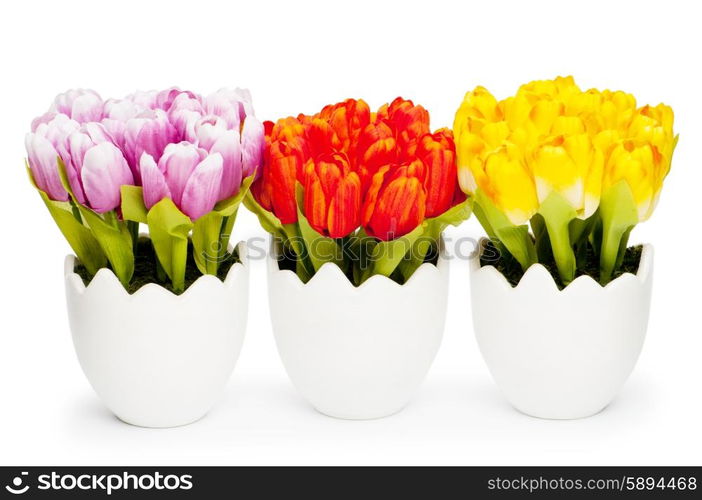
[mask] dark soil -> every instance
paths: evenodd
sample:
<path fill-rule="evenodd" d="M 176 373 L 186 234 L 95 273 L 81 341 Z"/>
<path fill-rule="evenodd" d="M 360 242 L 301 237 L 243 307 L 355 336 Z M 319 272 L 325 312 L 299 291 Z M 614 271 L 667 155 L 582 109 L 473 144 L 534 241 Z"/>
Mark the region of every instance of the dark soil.
<path fill-rule="evenodd" d="M 512 286 L 517 286 L 524 273 L 521 267 L 511 256 L 506 259 L 501 256 L 499 250 L 489 241 L 482 250 L 480 261 L 481 266 L 492 265 L 502 274 Z M 643 247 L 639 245 L 627 248 L 620 268 L 615 270 L 612 277 L 613 280 L 625 273 L 637 274 Z M 588 246 L 585 257 L 582 262 L 579 262 L 576 271 L 576 277 L 586 275 L 591 277 L 599 283 L 599 260 L 596 256 L 591 246 Z M 547 262 L 541 262 L 553 277 L 559 289 L 565 288 L 560 279 L 555 261 L 551 260 Z"/>
<path fill-rule="evenodd" d="M 128 293 L 132 294 L 146 284 L 155 283 L 178 295 L 181 293 L 174 292 L 169 279 L 164 274 L 160 278 L 157 268 L 156 256 L 152 244 L 148 238 L 140 237 L 135 250 L 135 268 L 133 276 L 127 288 Z M 189 245 L 185 276 L 185 292 L 202 274 L 196 266 L 192 253 L 192 245 Z M 217 276 L 222 282 L 233 264 L 240 262 L 236 248 L 233 253 L 228 254 L 227 258 L 220 263 Z M 92 278 L 85 267 L 77 261 L 74 270 L 82 279 L 87 287 Z"/>

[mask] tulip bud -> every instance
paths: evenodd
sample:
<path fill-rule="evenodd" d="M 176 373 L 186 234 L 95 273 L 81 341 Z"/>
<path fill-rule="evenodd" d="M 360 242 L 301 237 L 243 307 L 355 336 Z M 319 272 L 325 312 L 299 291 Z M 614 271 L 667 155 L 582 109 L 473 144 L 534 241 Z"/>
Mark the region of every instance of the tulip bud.
<path fill-rule="evenodd" d="M 55 114 L 50 119 L 45 114 L 40 121 L 35 121 L 35 131 L 26 136 L 25 142 L 31 174 L 37 187 L 46 193 L 50 199 L 61 201 L 68 201 L 68 195 L 62 184 L 59 176 L 57 160 L 59 156 L 70 172 L 71 158 L 68 146 L 68 137 L 81 126 L 74 120 L 63 114 Z"/>
<path fill-rule="evenodd" d="M 427 168 L 427 173 L 424 185 L 427 194 L 426 205 L 426 217 L 435 217 L 443 213 L 451 207 L 456 193 L 456 187 L 455 180 L 457 175 L 455 147 L 451 131 L 447 129 L 440 129 L 436 133 L 423 136 L 419 141 L 417 149 L 417 156 Z"/>
<path fill-rule="evenodd" d="M 538 209 L 538 202 L 534 182 L 528 169 L 520 161 L 517 150 L 512 147 L 502 147 L 496 151 L 488 154 L 484 163 L 484 175 L 478 179 L 478 185 L 501 211 L 505 214 L 514 225 L 521 225 L 528 221 Z"/>
<path fill-rule="evenodd" d="M 320 117 L 328 122 L 334 131 L 340 143 L 340 150 L 348 152 L 351 146 L 356 144 L 360 134 L 370 122 L 370 110 L 367 104 L 362 100 L 349 99 L 335 105 L 326 106 L 320 113 Z"/>
<path fill-rule="evenodd" d="M 587 218 L 595 211 L 599 203 L 604 159 L 601 151 L 593 146 L 588 135 L 584 134 L 566 136 L 558 136 L 554 140 L 539 147 L 534 153 L 530 162 L 535 182 L 539 203 L 543 203 L 552 191 L 557 192 L 567 200 L 581 218 Z"/>
<path fill-rule="evenodd" d="M 241 141 L 242 151 L 242 165 L 243 169 L 242 176 L 247 177 L 255 173 L 258 174 L 262 165 L 264 148 L 265 144 L 264 137 L 264 126 L 253 114 L 246 117 L 242 131 Z"/>
<path fill-rule="evenodd" d="M 350 169 L 348 161 L 344 155 L 337 154 L 319 156 L 316 160 L 309 159 L 304 169 L 304 180 L 305 196 L 304 200 L 305 214 L 311 226 L 319 233 L 334 238 L 342 238 L 354 231 L 359 226 L 359 212 L 361 200 L 361 184 L 358 175 Z"/>
<path fill-rule="evenodd" d="M 51 106 L 50 111 L 64 114 L 80 123 L 95 121 L 100 121 L 103 116 L 103 102 L 101 98 L 95 91 L 82 89 L 72 89 L 57 96 Z"/>
<path fill-rule="evenodd" d="M 142 182 L 144 203 L 147 209 L 150 209 L 163 198 L 171 198 L 171 194 L 164 175 L 161 171 L 152 157 L 147 153 L 143 153 L 141 157 L 139 166 L 141 175 Z"/>
<path fill-rule="evenodd" d="M 111 142 L 102 142 L 89 148 L 85 153 L 80 171 L 80 178 L 88 205 L 96 212 L 103 213 L 114 210 L 121 205 L 121 185 L 132 185 L 134 181 L 132 173 L 121 151 Z"/>
<path fill-rule="evenodd" d="M 391 103 L 384 105 L 378 110 L 377 117 L 378 119 L 387 123 L 394 132 L 399 150 L 399 156 L 401 160 L 411 160 L 413 157 L 417 140 L 422 136 L 430 132 L 429 125 L 429 113 L 420 105 L 415 106 L 411 100 L 405 100 L 399 97 Z"/>
<path fill-rule="evenodd" d="M 204 160 L 207 156 L 207 151 L 187 142 L 168 144 L 157 163 L 159 170 L 163 173 L 174 203 L 180 207 L 182 203 L 182 197 L 187 183 L 198 164 Z"/>
<path fill-rule="evenodd" d="M 182 197 L 181 210 L 193 220 L 195 220 L 213 210 L 214 207 L 218 200 L 222 176 L 223 164 L 222 156 L 217 152 L 208 156 L 196 166 L 185 186 Z"/>
<path fill-rule="evenodd" d="M 356 159 L 355 161 L 364 189 L 366 189 L 375 173 L 383 166 L 396 163 L 398 160 L 397 144 L 393 132 L 389 126 L 382 122 L 367 125 L 359 135 L 358 142 L 356 149 Z"/>
<path fill-rule="evenodd" d="M 158 109 L 143 114 L 126 122 L 124 131 L 123 148 L 124 153 L 136 180 L 140 181 L 138 162 L 144 152 L 153 157 L 155 161 L 159 160 L 166 146 L 174 142 L 177 137 L 177 130 L 170 124 L 165 111 Z"/>
<path fill-rule="evenodd" d="M 421 161 L 417 160 L 410 164 L 401 166 L 391 171 L 387 166 L 382 168 L 374 175 L 363 206 L 363 225 L 366 232 L 370 235 L 384 241 L 392 240 L 401 237 L 415 229 L 424 219 L 426 208 L 426 194 L 423 188 L 421 179 L 424 168 Z"/>
<path fill-rule="evenodd" d="M 607 162 L 603 185 L 603 191 L 624 179 L 630 188 L 636 203 L 640 222 L 648 219 L 652 213 L 657 202 L 664 178 L 667 173 L 668 165 L 665 158 L 661 155 L 655 147 L 648 144 L 637 145 L 633 140 L 623 142 L 614 148 Z"/>
<path fill-rule="evenodd" d="M 234 130 L 227 130 L 216 140 L 210 149 L 210 153 L 220 153 L 223 159 L 223 174 L 218 199 L 223 200 L 235 195 L 238 191 L 242 180 L 242 148 L 238 131 Z"/>

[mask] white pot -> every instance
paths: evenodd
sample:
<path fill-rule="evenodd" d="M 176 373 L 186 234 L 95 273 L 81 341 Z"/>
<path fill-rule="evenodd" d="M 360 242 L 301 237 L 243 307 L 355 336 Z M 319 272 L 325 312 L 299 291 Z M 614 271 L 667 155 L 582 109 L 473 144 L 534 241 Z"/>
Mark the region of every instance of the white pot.
<path fill-rule="evenodd" d="M 130 296 L 112 271 L 100 269 L 87 288 L 74 270 L 75 258 L 69 255 L 65 261 L 65 279 L 69 320 L 75 349 L 82 368 L 92 386 L 107 407 L 124 422 L 145 427 L 172 427 L 187 424 L 199 419 L 207 413 L 221 394 L 239 356 L 245 332 L 248 306 L 248 269 L 245 244 L 238 245 L 241 262 L 231 267 L 224 282 L 213 276 L 202 276 L 178 297 L 157 284 L 147 284 Z"/>
<path fill-rule="evenodd" d="M 649 314 L 653 267 L 653 247 L 645 244 L 637 274 L 624 274 L 603 287 L 589 276 L 580 276 L 561 291 L 543 265 L 535 264 L 528 269 L 517 286 L 513 288 L 494 266 L 481 267 L 478 256 L 471 261 L 471 288 L 474 329 L 480 349 L 494 379 L 512 405 L 521 412 L 537 417 L 553 419 L 573 419 L 597 414 L 613 400 L 632 371 L 644 342 Z"/>
<path fill-rule="evenodd" d="M 400 285 L 386 277 L 377 275 L 370 278 L 359 287 L 355 287 L 336 265 L 329 263 L 322 266 L 306 285 L 291 271 L 279 269 L 276 245 L 271 245 L 268 261 L 268 287 L 273 329 L 279 353 L 291 380 L 301 394 L 320 412 L 330 416 L 348 419 L 368 419 L 384 417 L 399 411 L 407 404 L 425 376 L 434 359 L 442 339 L 446 312 L 448 285 L 448 263 L 442 250 L 437 266 L 427 263 L 420 266 L 406 284 Z"/>

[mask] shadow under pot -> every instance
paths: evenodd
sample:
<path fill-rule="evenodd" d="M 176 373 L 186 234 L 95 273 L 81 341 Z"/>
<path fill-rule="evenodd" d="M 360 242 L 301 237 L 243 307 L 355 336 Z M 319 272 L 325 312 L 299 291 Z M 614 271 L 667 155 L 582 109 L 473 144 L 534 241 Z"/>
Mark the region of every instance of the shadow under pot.
<path fill-rule="evenodd" d="M 614 399 L 634 368 L 644 342 L 649 315 L 653 268 L 653 247 L 644 244 L 637 274 L 624 273 L 603 287 L 590 276 L 580 276 L 560 291 L 552 276 L 542 264 L 534 264 L 527 270 L 517 286 L 513 287 L 494 266 L 481 266 L 479 255 L 470 263 L 472 310 L 475 334 L 483 357 L 495 381 L 511 404 L 519 411 L 532 416 L 550 419 L 573 419 L 590 416 L 601 411 Z M 481 254 L 487 242 L 484 238 L 481 242 Z"/>
<path fill-rule="evenodd" d="M 268 288 L 273 330 L 279 354 L 291 380 L 301 395 L 322 414 L 345 419 L 372 419 L 388 416 L 401 410 L 409 401 L 425 377 L 439 348 L 443 334 L 446 312 L 448 285 L 448 264 L 442 247 L 437 263 L 423 263 L 405 284 L 401 285 L 385 276 L 375 275 L 356 288 L 336 264 L 325 263 L 307 283 L 303 283 L 293 271 L 279 269 L 279 245 L 273 239 L 268 259 Z"/>
<path fill-rule="evenodd" d="M 110 269 L 100 269 L 87 287 L 74 271 L 75 257 L 69 254 L 65 262 L 65 280 L 69 320 L 74 346 L 81 366 L 92 387 L 106 406 L 123 422 L 144 427 L 174 427 L 197 421 L 209 411 L 220 396 L 233 370 L 241 349 L 247 320 L 249 267 L 244 243 L 239 243 L 238 248 L 240 261 L 231 266 L 224 281 L 209 275 L 201 276 L 180 295 L 175 295 L 160 285 L 149 283 L 130 295 Z"/>

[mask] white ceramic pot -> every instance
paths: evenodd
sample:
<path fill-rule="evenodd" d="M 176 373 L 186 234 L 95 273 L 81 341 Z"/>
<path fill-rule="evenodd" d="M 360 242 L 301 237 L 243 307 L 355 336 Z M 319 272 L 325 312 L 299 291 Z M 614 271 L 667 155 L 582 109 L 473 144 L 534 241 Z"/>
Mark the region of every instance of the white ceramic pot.
<path fill-rule="evenodd" d="M 549 272 L 541 264 L 531 265 L 515 288 L 492 266 L 481 267 L 477 257 L 471 261 L 471 281 L 472 311 L 475 333 L 480 349 L 494 379 L 509 401 L 519 411 L 537 417 L 553 419 L 573 419 L 597 414 L 613 400 L 632 371 L 644 342 L 649 314 L 653 267 L 653 248 L 645 244 L 637 274 L 623 274 L 604 287 L 588 276 L 578 277 L 563 290 L 559 290 Z"/>
<path fill-rule="evenodd" d="M 238 358 L 244 337 L 248 306 L 248 269 L 245 244 L 238 245 L 241 262 L 231 267 L 224 282 L 213 276 L 202 276 L 178 297 L 157 284 L 147 284 L 130 296 L 109 269 L 100 269 L 87 287 L 74 271 L 74 256 L 68 256 L 65 261 L 65 279 L 69 320 L 75 349 L 82 368 L 92 386 L 107 407 L 124 422 L 145 427 L 174 427 L 197 421 L 208 412 L 221 394 Z"/>
<path fill-rule="evenodd" d="M 333 417 L 349 419 L 374 419 L 394 414 L 406 405 L 424 378 L 440 346 L 445 322 L 448 286 L 448 262 L 442 251 L 437 265 L 426 263 L 420 266 L 406 284 L 401 285 L 383 276 L 374 276 L 356 288 L 336 265 L 330 263 L 322 266 L 306 285 L 292 271 L 279 269 L 276 246 L 272 245 L 268 260 L 268 287 L 273 329 L 279 353 L 291 380 L 301 394 L 320 412 Z"/>

